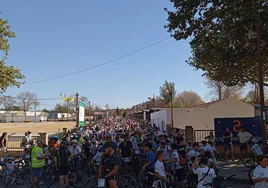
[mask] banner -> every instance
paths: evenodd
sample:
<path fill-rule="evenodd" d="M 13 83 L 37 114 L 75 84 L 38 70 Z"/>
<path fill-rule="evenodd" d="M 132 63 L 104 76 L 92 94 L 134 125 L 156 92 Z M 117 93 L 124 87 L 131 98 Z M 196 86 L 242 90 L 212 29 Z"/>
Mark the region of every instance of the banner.
<path fill-rule="evenodd" d="M 256 118 L 215 118 L 214 121 L 215 130 L 216 144 L 223 144 L 223 135 L 225 132 L 227 127 L 228 128 L 229 128 L 231 133 L 233 134 L 232 143 L 235 144 L 239 144 L 238 137 L 237 139 L 237 135 L 241 130 L 241 126 L 245 128 L 247 132 L 248 132 L 255 138 L 253 139 L 259 143 L 261 143 L 262 139 L 261 128 L 261 119 L 258 117 L 254 117 Z"/>
<path fill-rule="evenodd" d="M 85 124 L 85 103 L 83 102 L 79 102 L 79 126 L 84 126 Z"/>

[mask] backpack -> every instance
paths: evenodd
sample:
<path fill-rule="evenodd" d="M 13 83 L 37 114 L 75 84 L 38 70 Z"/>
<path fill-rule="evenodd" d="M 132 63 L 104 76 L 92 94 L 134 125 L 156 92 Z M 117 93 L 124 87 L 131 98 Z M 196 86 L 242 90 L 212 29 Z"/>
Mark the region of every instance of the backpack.
<path fill-rule="evenodd" d="M 179 153 L 180 165 L 181 166 L 182 166 L 186 165 L 186 161 L 184 157 Z"/>

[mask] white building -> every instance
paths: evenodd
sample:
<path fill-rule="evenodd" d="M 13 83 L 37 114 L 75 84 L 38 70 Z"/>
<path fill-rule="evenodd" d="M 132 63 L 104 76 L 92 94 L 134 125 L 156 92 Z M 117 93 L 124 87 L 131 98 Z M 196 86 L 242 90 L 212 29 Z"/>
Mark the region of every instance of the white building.
<path fill-rule="evenodd" d="M 209 130 L 214 129 L 214 118 L 228 118 L 255 117 L 254 107 L 237 99 L 229 98 L 228 99 L 216 101 L 195 106 L 191 108 L 174 108 L 174 127 L 176 128 L 185 129 L 185 126 L 191 126 L 195 129 L 202 130 Z M 167 131 L 167 125 L 171 125 L 171 109 L 166 109 L 161 111 L 157 112 L 151 114 L 151 124 L 155 124 L 162 131 Z"/>

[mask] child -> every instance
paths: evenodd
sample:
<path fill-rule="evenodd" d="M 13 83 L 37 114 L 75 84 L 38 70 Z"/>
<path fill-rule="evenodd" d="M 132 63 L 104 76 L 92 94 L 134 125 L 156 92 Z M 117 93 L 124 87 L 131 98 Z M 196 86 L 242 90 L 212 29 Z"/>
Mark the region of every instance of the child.
<path fill-rule="evenodd" d="M 251 149 L 258 157 L 263 156 L 263 152 L 258 144 L 253 141 L 252 141 L 248 144 L 253 146 L 251 148 Z"/>
<path fill-rule="evenodd" d="M 164 180 L 165 183 L 169 183 L 168 182 L 167 176 L 170 176 L 172 180 L 173 178 L 173 176 L 165 170 L 164 163 L 165 162 L 163 162 L 165 158 L 164 153 L 163 151 L 157 151 L 156 156 L 157 160 L 155 164 L 155 170 L 154 175 L 160 180 Z M 153 187 L 159 187 L 157 186 L 158 184 L 156 183 L 157 185 Z"/>
<path fill-rule="evenodd" d="M 96 163 L 98 166 L 101 162 L 102 156 L 102 146 L 101 144 L 98 148 L 98 150 L 94 157 L 93 156 L 92 161 Z"/>
<path fill-rule="evenodd" d="M 15 167 L 14 159 L 12 157 L 8 157 L 7 164 L 6 165 L 7 175 L 10 175 L 14 173 Z"/>
<path fill-rule="evenodd" d="M 201 154 L 197 151 L 199 151 L 199 144 L 198 143 L 194 143 L 193 146 L 193 150 L 189 151 L 187 154 L 188 164 L 190 164 L 190 167 L 191 165 L 197 156 L 198 156 Z"/>

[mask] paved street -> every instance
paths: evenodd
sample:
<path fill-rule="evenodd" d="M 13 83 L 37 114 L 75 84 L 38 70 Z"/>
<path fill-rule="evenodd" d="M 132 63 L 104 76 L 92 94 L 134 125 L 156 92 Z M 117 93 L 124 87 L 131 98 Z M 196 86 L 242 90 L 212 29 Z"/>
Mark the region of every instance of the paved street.
<path fill-rule="evenodd" d="M 248 178 L 248 174 L 249 168 L 247 168 L 240 162 L 235 162 L 221 163 L 220 161 L 219 165 L 220 169 L 219 176 L 223 177 L 227 177 L 233 174 L 236 174 L 236 176 L 230 180 L 224 182 L 224 185 L 231 188 L 231 187 L 235 187 L 248 188 L 252 187 L 250 182 Z"/>

